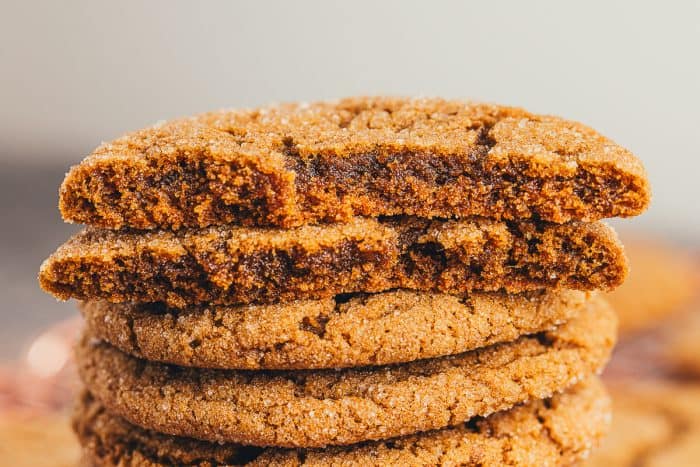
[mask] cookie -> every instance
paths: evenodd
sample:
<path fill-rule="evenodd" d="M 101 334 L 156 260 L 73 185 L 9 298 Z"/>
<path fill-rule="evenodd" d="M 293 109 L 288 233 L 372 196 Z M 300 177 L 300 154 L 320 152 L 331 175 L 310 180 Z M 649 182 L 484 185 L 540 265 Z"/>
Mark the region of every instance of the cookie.
<path fill-rule="evenodd" d="M 620 320 L 620 333 L 629 334 L 651 328 L 672 314 L 681 310 L 690 302 L 700 285 L 700 258 L 693 259 L 693 254 L 657 239 L 630 234 L 623 237 L 626 252 L 630 262 L 630 273 L 623 285 L 608 294 L 607 299 L 618 313 Z"/>
<path fill-rule="evenodd" d="M 500 293 L 474 293 L 464 297 L 399 290 L 374 294 L 355 294 L 319 300 L 307 300 L 274 305 L 222 306 L 191 307 L 185 310 L 171 309 L 152 304 L 114 304 L 107 302 L 86 302 L 80 306 L 90 334 L 106 341 L 127 353 L 148 360 L 204 368 L 252 369 L 308 369 L 392 364 L 459 353 L 550 329 L 576 315 L 585 307 L 587 293 L 561 289 L 512 295 Z"/>
<path fill-rule="evenodd" d="M 99 147 L 81 163 L 70 170 L 60 190 L 60 208 L 65 220 L 114 229 L 129 227 L 140 229 L 195 227 L 233 223 L 249 225 L 291 227 L 309 223 L 349 221 L 353 216 L 416 215 L 423 217 L 466 217 L 475 215 L 503 219 L 536 218 L 559 223 L 574 220 L 592 221 L 607 217 L 637 215 L 647 207 L 651 195 L 644 167 L 630 152 L 582 124 L 550 116 L 535 115 L 517 108 L 435 99 L 355 98 L 332 102 L 278 106 L 260 109 L 216 112 L 162 124 L 136 132 Z"/>
<path fill-rule="evenodd" d="M 697 465 L 700 453 L 700 385 L 665 382 L 635 381 L 611 386 L 614 414 L 611 432 L 586 465 L 592 467 L 606 467 L 615 466 L 625 467 L 686 466 Z"/>
<path fill-rule="evenodd" d="M 608 358 L 615 340 L 616 324 L 614 312 L 598 297 L 589 302 L 589 309 L 555 330 L 521 337 L 516 340 L 452 356 L 382 367 L 282 372 L 254 372 L 230 370 L 205 370 L 177 367 L 136 359 L 105 343 L 85 338 L 77 350 L 79 373 L 88 390 L 113 412 L 140 426 L 173 435 L 259 446 L 304 447 L 350 444 L 367 440 L 382 439 L 459 424 L 475 416 L 484 416 L 529 400 L 545 398 L 600 370 Z"/>
<path fill-rule="evenodd" d="M 76 408 L 74 427 L 86 454 L 87 465 L 132 467 L 238 465 L 254 466 L 309 465 L 321 466 L 340 465 L 398 465 L 407 466 L 440 465 L 473 465 L 490 466 L 513 465 L 569 465 L 587 456 L 591 448 L 608 429 L 610 417 L 610 401 L 601 383 L 596 378 L 591 378 L 562 393 L 545 400 L 537 400 L 485 418 L 477 418 L 453 427 L 380 442 L 369 442 L 346 447 L 332 447 L 321 450 L 267 448 L 213 443 L 165 435 L 140 428 L 108 412 L 90 394 L 84 394 Z"/>
<path fill-rule="evenodd" d="M 43 288 L 59 298 L 102 299 L 113 302 L 165 302 L 178 309 L 197 304 L 273 303 L 303 299 L 327 298 L 340 293 L 376 292 L 397 288 L 461 294 L 476 290 L 519 292 L 557 286 L 575 289 L 609 289 L 620 284 L 626 275 L 626 258 L 614 231 L 604 224 L 574 223 L 561 225 L 523 222 L 499 222 L 480 218 L 460 221 L 428 220 L 414 217 L 380 220 L 356 217 L 350 223 L 300 227 L 292 230 L 238 228 L 230 226 L 172 232 L 117 232 L 90 228 L 76 235 L 54 253 L 41 267 L 40 282 Z"/>

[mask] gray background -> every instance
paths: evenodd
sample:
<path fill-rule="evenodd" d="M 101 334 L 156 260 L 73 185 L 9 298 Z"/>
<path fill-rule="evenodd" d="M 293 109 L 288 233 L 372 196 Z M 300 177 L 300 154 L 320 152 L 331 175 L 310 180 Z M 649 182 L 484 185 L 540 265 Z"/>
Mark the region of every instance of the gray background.
<path fill-rule="evenodd" d="M 0 168 L 0 293 L 0 359 L 17 355 L 29 337 L 42 327 L 73 312 L 73 304 L 57 304 L 39 291 L 34 280 L 40 261 L 76 227 L 62 225 L 55 208 L 57 187 L 66 169 L 102 141 L 162 119 L 223 107 L 259 105 L 277 101 L 324 99 L 356 94 L 379 94 L 463 97 L 522 106 L 537 112 L 557 114 L 589 124 L 637 153 L 649 170 L 654 190 L 653 206 L 643 217 L 623 223 L 696 246 L 700 227 L 698 201 L 700 78 L 700 2 L 591 1 L 587 2 L 329 1 L 68 1 L 0 1 Z"/>

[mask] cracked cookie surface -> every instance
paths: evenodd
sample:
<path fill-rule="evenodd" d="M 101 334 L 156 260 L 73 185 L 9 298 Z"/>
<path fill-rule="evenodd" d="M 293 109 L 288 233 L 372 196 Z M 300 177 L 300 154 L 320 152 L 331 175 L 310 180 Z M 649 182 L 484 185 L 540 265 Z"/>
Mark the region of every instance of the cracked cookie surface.
<path fill-rule="evenodd" d="M 433 220 L 412 217 L 379 219 L 355 218 L 350 223 L 300 227 L 293 229 L 262 229 L 225 226 L 197 230 L 145 232 L 118 232 L 89 228 L 73 237 L 43 263 L 39 276 L 42 287 L 59 298 L 102 299 L 112 302 L 164 302 L 176 308 L 199 304 L 275 303 L 303 299 L 318 299 L 351 292 L 377 292 L 398 288 L 456 294 L 463 294 L 475 290 L 518 292 L 556 287 L 585 290 L 614 288 L 622 282 L 627 272 L 626 257 L 614 231 L 603 223 L 576 223 L 562 224 L 494 221 L 481 218 L 457 221 Z"/>
<path fill-rule="evenodd" d="M 363 443 L 358 445 L 320 449 L 278 449 L 213 443 L 165 435 L 137 427 L 105 410 L 103 406 L 88 394 L 83 395 L 77 405 L 73 425 L 85 452 L 86 464 L 95 466 L 154 467 L 173 465 L 204 467 L 215 465 L 274 466 L 387 465 L 417 466 L 432 465 L 471 465 L 492 466 L 571 465 L 587 456 L 590 450 L 607 431 L 610 423 L 610 401 L 599 380 L 592 378 L 546 400 L 537 400 L 453 427 L 384 441 Z"/>
<path fill-rule="evenodd" d="M 82 303 L 80 307 L 91 335 L 104 340 L 129 354 L 152 361 L 203 368 L 256 369 L 314 369 L 382 365 L 455 354 L 550 329 L 579 314 L 585 306 L 587 293 L 560 289 L 514 295 L 499 293 L 473 293 L 463 297 L 398 290 L 374 294 L 356 294 L 320 300 L 306 300 L 274 305 L 224 306 L 201 306 L 179 310 L 151 304 L 114 304 L 102 301 Z"/>
<path fill-rule="evenodd" d="M 258 446 L 317 447 L 393 437 L 456 425 L 476 416 L 484 416 L 529 400 L 545 398 L 602 369 L 615 342 L 616 320 L 614 313 L 602 299 L 595 297 L 584 312 L 554 330 L 521 337 L 511 342 L 499 344 L 456 355 L 395 365 L 338 370 L 252 371 L 191 369 L 144 361 L 130 356 L 105 343 L 85 337 L 77 349 L 77 363 L 81 378 L 89 391 L 113 412 L 138 425 L 165 433 L 214 441 L 226 441 Z"/>
<path fill-rule="evenodd" d="M 424 217 L 451 217 L 486 216 L 498 219 L 536 218 L 555 222 L 592 221 L 608 217 L 637 215 L 649 205 L 650 192 L 646 174 L 641 162 L 627 150 L 584 125 L 550 116 L 535 115 L 518 108 L 436 99 L 353 98 L 332 102 L 280 106 L 248 110 L 214 112 L 138 131 L 101 146 L 69 172 L 60 189 L 60 208 L 65 220 L 109 228 L 129 227 L 138 229 L 200 227 L 230 223 L 290 227 L 307 223 L 347 221 L 355 215 L 370 216 L 409 214 Z"/>

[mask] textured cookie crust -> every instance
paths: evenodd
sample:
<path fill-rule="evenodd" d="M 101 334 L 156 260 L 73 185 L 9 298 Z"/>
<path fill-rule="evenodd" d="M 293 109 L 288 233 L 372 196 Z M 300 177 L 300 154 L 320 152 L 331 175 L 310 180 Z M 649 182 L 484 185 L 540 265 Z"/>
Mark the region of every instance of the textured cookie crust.
<path fill-rule="evenodd" d="M 522 109 L 437 99 L 354 98 L 333 102 L 210 113 L 141 130 L 101 146 L 69 172 L 60 190 L 60 207 L 65 220 L 110 228 L 132 227 L 140 229 L 194 227 L 232 223 L 289 227 L 306 223 L 347 221 L 355 215 L 370 216 L 409 214 L 425 217 L 481 216 L 507 219 L 538 218 L 555 222 L 575 220 L 594 221 L 605 217 L 637 215 L 647 207 L 651 195 L 643 166 L 630 152 L 581 124 L 554 117 L 530 114 Z"/>
<path fill-rule="evenodd" d="M 59 298 L 102 299 L 113 302 L 165 302 L 177 308 L 206 303 L 220 304 L 273 303 L 303 299 L 327 298 L 341 293 L 376 292 L 397 288 L 459 294 L 477 290 L 519 292 L 557 286 L 581 290 L 614 288 L 623 281 L 627 271 L 626 258 L 614 230 L 601 223 L 546 224 L 525 222 L 500 222 L 480 218 L 458 221 L 437 221 L 412 217 L 384 219 L 354 218 L 350 223 L 299 227 L 292 230 L 221 227 L 173 232 L 118 232 L 89 228 L 75 236 L 57 250 L 41 267 L 40 280 L 42 287 Z"/>
<path fill-rule="evenodd" d="M 213 441 L 225 441 L 259 446 L 304 447 L 350 444 L 368 440 L 389 438 L 459 424 L 475 416 L 484 416 L 529 400 L 545 398 L 600 370 L 607 360 L 615 340 L 616 322 L 614 312 L 601 300 L 595 299 L 587 311 L 553 331 L 522 337 L 514 341 L 448 357 L 367 369 L 260 372 L 188 369 L 139 360 L 103 343 L 85 338 L 77 350 L 79 373 L 88 390 L 113 412 L 140 426 L 169 434 Z"/>
<path fill-rule="evenodd" d="M 590 450 L 608 430 L 610 418 L 610 401 L 598 379 L 591 378 L 549 399 L 535 401 L 454 427 L 380 442 L 370 442 L 347 447 L 333 447 L 321 450 L 246 447 L 232 444 L 217 444 L 186 438 L 174 437 L 139 428 L 108 412 L 88 394 L 83 395 L 76 409 L 74 426 L 90 466 L 155 467 L 175 465 L 206 467 L 217 465 L 276 466 L 382 465 L 421 466 L 429 465 L 538 466 L 570 465 L 587 457 Z"/>
<path fill-rule="evenodd" d="M 600 448 L 593 455 L 587 465 L 591 467 L 639 467 L 692 466 L 697 465 L 700 458 L 700 388 L 697 384 L 644 381 L 632 381 L 625 383 L 619 383 L 611 387 L 613 402 L 613 421 L 610 435 L 604 439 Z"/>
<path fill-rule="evenodd" d="M 455 354 L 497 343 L 513 340 L 523 335 L 549 330 L 581 312 L 585 305 L 587 293 L 561 289 L 513 295 L 500 293 L 474 293 L 464 297 L 399 290 L 375 294 L 357 294 L 320 300 L 308 300 L 274 305 L 222 306 L 194 307 L 182 310 L 153 305 L 117 304 L 106 302 L 86 302 L 80 306 L 90 334 L 106 341 L 125 352 L 148 360 L 204 368 L 255 369 L 307 369 L 381 365 Z"/>

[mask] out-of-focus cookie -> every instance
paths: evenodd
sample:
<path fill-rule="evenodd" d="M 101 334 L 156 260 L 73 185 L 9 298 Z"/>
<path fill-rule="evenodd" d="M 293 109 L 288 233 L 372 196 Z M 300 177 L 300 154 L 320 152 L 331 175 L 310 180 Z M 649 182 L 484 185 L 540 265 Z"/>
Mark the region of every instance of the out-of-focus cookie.
<path fill-rule="evenodd" d="M 620 334 L 629 334 L 650 328 L 675 312 L 680 310 L 695 296 L 700 285 L 700 259 L 693 251 L 684 251 L 660 240 L 629 234 L 622 238 L 630 265 L 630 272 L 625 282 L 619 287 L 605 296 L 616 311 L 620 319 Z"/>
<path fill-rule="evenodd" d="M 136 359 L 105 343 L 84 339 L 77 352 L 79 373 L 88 390 L 113 412 L 140 426 L 174 435 L 260 446 L 318 447 L 394 437 L 458 424 L 478 415 L 484 416 L 526 401 L 547 397 L 602 369 L 608 358 L 616 337 L 615 313 L 600 298 L 589 302 L 588 309 L 555 330 L 521 337 L 514 341 L 451 356 L 380 367 L 327 370 L 260 372 L 183 368 Z"/>
<path fill-rule="evenodd" d="M 613 422 L 611 431 L 586 465 L 592 467 L 672 467 L 697 466 L 700 455 L 700 388 L 698 384 L 675 383 L 668 381 L 638 381 L 630 380 L 624 383 L 618 382 L 610 386 L 613 403 Z"/>
<path fill-rule="evenodd" d="M 696 306 L 677 318 L 674 322 L 670 323 L 664 333 L 664 345 L 661 352 L 663 357 L 663 363 L 675 376 L 700 377 L 700 300 Z"/>
<path fill-rule="evenodd" d="M 0 411 L 0 465 L 18 467 L 75 467 L 80 458 L 80 448 L 71 430 L 66 413 L 39 413 L 27 410 Z"/>

